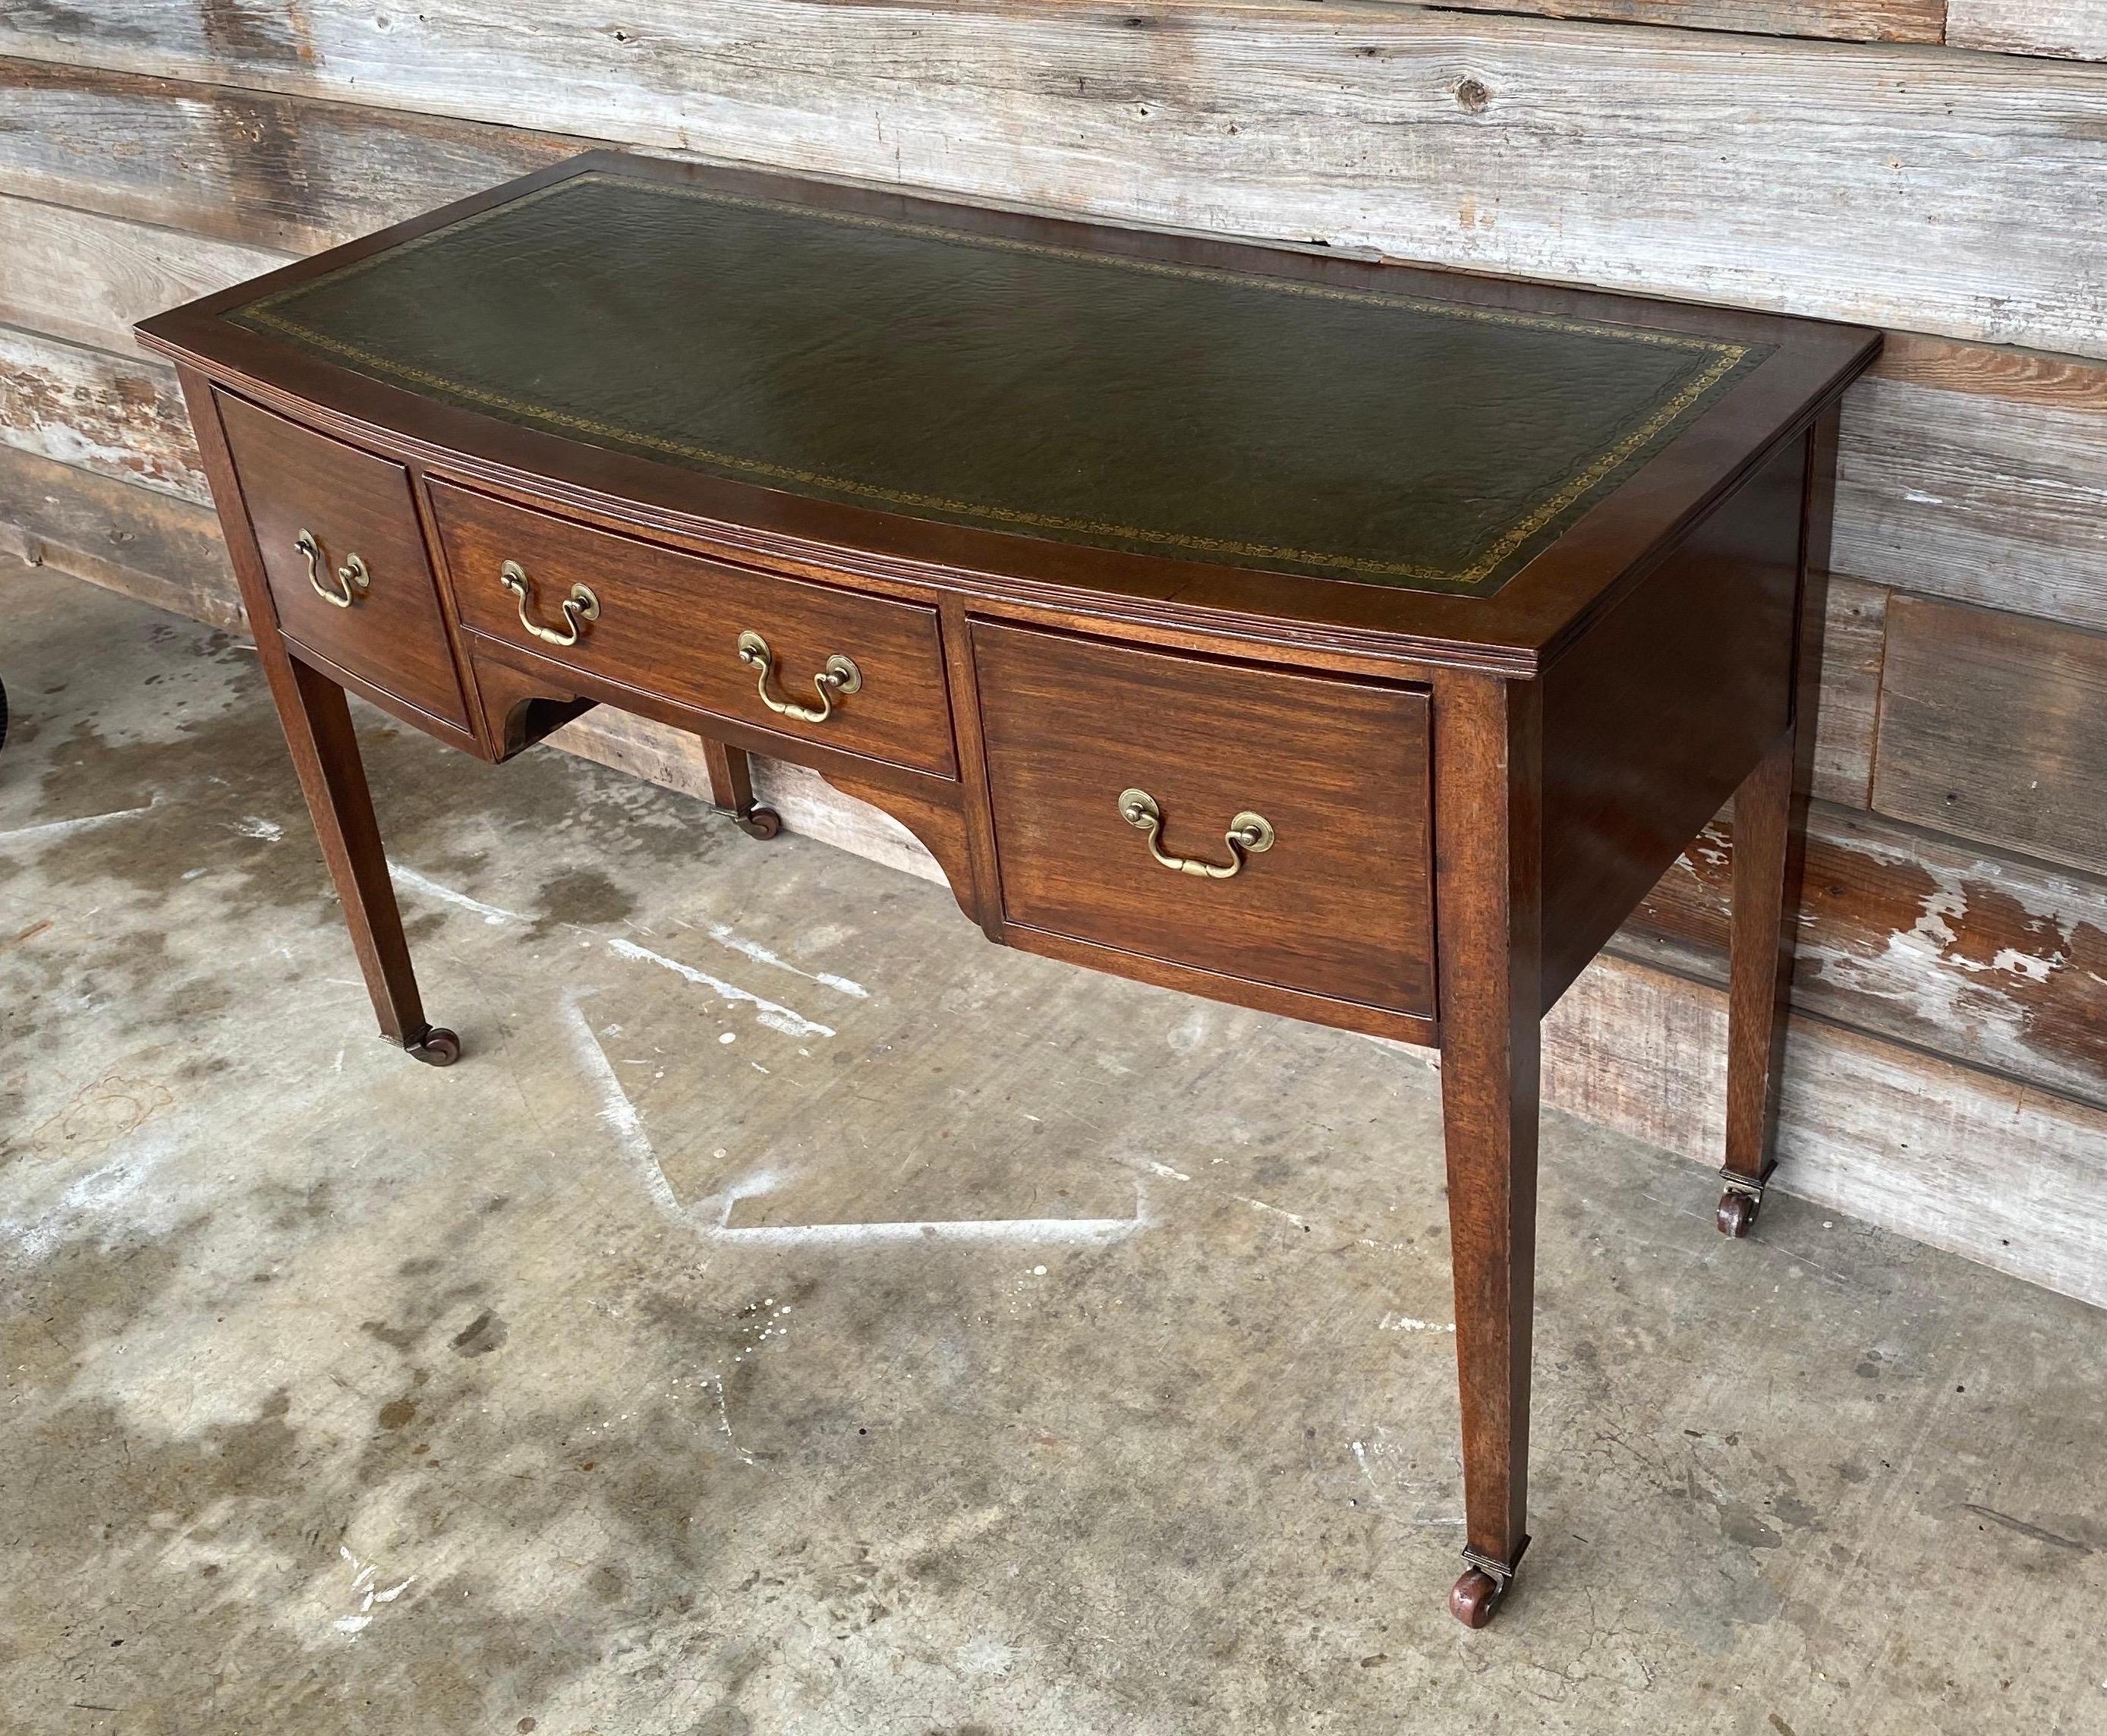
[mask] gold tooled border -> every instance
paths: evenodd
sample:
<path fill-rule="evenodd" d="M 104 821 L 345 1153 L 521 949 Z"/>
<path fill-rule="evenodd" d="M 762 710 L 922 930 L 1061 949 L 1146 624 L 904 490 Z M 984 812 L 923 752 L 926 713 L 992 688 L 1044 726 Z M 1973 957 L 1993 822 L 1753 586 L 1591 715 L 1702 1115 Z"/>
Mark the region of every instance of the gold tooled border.
<path fill-rule="evenodd" d="M 751 474 L 964 518 L 1147 543 L 1185 551 L 1332 568 L 1376 578 L 1415 579 L 1467 587 L 1480 583 L 1528 540 L 1637 454 L 1746 359 L 1747 344 L 1549 315 L 1531 314 L 1388 292 L 1348 290 L 1213 268 L 1182 266 L 1114 254 L 968 233 L 933 224 L 908 223 L 593 170 L 568 178 L 235 309 L 230 317 L 356 362 L 362 367 L 546 424 Z M 328 335 L 276 311 L 280 305 L 525 206 L 595 182 L 617 182 L 633 190 L 940 240 L 947 243 L 1110 266 L 1157 276 L 1220 282 L 1224 279 L 1277 293 L 1418 311 L 1444 317 L 1602 336 L 1709 353 L 1714 359 L 1650 418 L 1511 526 L 1461 573 L 1353 555 L 1235 542 L 1044 514 L 892 488 L 725 452 L 532 403 L 411 366 Z"/>

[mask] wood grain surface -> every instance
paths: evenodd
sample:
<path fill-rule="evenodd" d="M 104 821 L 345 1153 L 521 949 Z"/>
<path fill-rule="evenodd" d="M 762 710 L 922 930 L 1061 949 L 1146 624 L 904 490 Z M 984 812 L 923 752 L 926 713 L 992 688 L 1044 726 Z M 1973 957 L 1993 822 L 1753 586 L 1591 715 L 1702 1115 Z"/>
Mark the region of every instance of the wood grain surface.
<path fill-rule="evenodd" d="M 891 762 L 947 777 L 956 772 L 935 609 L 730 566 L 606 533 L 438 482 L 430 491 L 457 607 L 465 627 L 548 659 L 815 745 Z M 860 690 L 835 699 L 824 722 L 804 721 L 771 711 L 761 697 L 760 671 L 739 659 L 739 638 L 747 630 L 760 633 L 771 654 L 767 691 L 776 702 L 820 709 L 815 678 L 836 654 L 848 656 L 863 677 Z M 581 623 L 576 647 L 550 646 L 523 627 L 520 600 L 501 587 L 505 561 L 519 564 L 531 590 L 527 608 L 539 625 L 564 631 L 559 608 L 574 585 L 584 583 L 599 600 L 599 619 Z"/>
<path fill-rule="evenodd" d="M 336 244 L 573 153 L 579 143 L 519 126 L 484 124 L 348 103 L 47 62 L 0 58 L 0 192 L 235 243 L 302 254 Z"/>
<path fill-rule="evenodd" d="M 1004 914 L 1009 921 L 1170 961 L 1397 1011 L 1431 1014 L 1434 1007 L 1427 702 L 1425 692 L 1249 668 L 979 622 L 973 631 Z M 1249 857 L 1233 879 L 1212 879 L 1170 871 L 1152 860 L 1146 838 L 1122 818 L 1118 799 L 1128 787 L 1143 789 L 1161 804 L 1164 852 L 1229 866 L 1234 858 L 1224 836 L 1239 812 L 1256 812 L 1277 829 L 1273 848 Z"/>
<path fill-rule="evenodd" d="M 1813 38 L 1935 43 L 1943 40 L 1948 0 L 1443 0 L 1444 7 L 1463 10 Z"/>
<path fill-rule="evenodd" d="M 157 309 L 276 268 L 290 256 L 276 251 L 219 241 L 12 196 L 0 196 L 0 320 L 78 343 L 120 353 L 133 349 L 133 323 Z"/>
<path fill-rule="evenodd" d="M 2047 56 L 2107 61 L 2107 0 L 1948 0 L 1946 39 L 1952 45 L 2015 54 Z"/>
<path fill-rule="evenodd" d="M 1801 1010 L 1898 1044 L 2007 1076 L 2017 1082 L 2107 1107 L 2107 880 L 1997 853 L 1881 818 L 1817 802 L 1810 812 L 1793 998 Z M 1734 844 L 1732 821 L 1723 816 L 1705 831 L 1664 877 L 1613 944 L 1624 956 L 1723 984 Z"/>
<path fill-rule="evenodd" d="M 8 526 L 13 552 L 35 563 L 99 584 L 180 615 L 230 628 L 244 627 L 245 614 L 219 527 L 212 510 L 160 492 L 77 468 L 0 443 L 0 525 Z"/>
<path fill-rule="evenodd" d="M 2107 869 L 2107 634 L 1919 597 L 1892 600 L 1873 804 L 1894 816 L 2101 873 Z"/>
<path fill-rule="evenodd" d="M 1936 363 L 1863 379 L 1848 398 L 1840 461 L 1834 560 L 1837 570 L 1865 580 L 2044 617 L 2107 627 L 2107 368 L 1950 347 Z"/>
<path fill-rule="evenodd" d="M 253 528 L 278 625 L 288 636 L 397 698 L 466 730 L 469 717 L 406 470 L 221 394 L 218 404 L 240 494 L 228 508 L 245 511 Z M 311 533 L 319 547 L 320 586 L 352 600 L 341 608 L 323 595 L 297 544 L 302 532 Z M 356 557 L 371 577 L 362 591 L 344 577 L 341 569 Z"/>
<path fill-rule="evenodd" d="M 209 492 L 173 369 L 133 352 L 122 355 L 0 325 L 0 442 L 110 478 L 132 482 L 209 506 Z"/>

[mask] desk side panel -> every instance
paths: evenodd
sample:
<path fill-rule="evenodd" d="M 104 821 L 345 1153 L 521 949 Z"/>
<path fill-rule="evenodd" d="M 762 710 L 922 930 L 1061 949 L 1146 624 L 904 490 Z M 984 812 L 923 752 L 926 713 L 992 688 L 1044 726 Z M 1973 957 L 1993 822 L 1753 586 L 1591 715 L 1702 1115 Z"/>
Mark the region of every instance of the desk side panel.
<path fill-rule="evenodd" d="M 1703 825 L 1714 816 L 1790 722 L 1808 447 L 1805 438 L 1790 443 L 1740 488 L 1543 673 L 1543 992 L 1547 1010 L 1597 952 Z"/>

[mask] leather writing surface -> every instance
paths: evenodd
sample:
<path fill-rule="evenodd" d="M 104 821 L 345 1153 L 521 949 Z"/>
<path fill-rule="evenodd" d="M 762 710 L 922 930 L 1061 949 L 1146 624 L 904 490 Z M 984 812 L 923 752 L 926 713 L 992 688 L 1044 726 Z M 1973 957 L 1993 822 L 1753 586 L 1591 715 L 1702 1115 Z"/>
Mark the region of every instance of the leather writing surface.
<path fill-rule="evenodd" d="M 236 309 L 234 321 L 376 378 L 524 425 L 764 486 L 914 516 L 1108 548 L 1430 590 L 1489 594 L 1768 353 L 1721 340 L 1140 259 L 772 201 L 594 170 L 527 195 Z"/>

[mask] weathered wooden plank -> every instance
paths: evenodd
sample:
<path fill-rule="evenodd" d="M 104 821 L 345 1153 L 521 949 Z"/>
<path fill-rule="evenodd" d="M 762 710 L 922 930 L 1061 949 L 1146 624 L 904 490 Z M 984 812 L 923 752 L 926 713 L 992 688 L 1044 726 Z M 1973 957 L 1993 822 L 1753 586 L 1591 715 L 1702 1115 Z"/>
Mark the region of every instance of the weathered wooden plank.
<path fill-rule="evenodd" d="M 1774 1187 L 2098 1305 L 2107 1305 L 2107 1113 L 2101 1110 L 1802 1015 L 1790 1022 Z M 1721 990 L 1611 956 L 1591 965 L 1546 1023 L 1543 1050 L 1546 1100 L 1582 1118 L 1635 1136 L 1711 1168 L 1719 1163 L 1724 1103 L 1726 999 Z M 1692 1183 L 1692 1206 L 1709 1216 L 1713 1194 Z"/>
<path fill-rule="evenodd" d="M 2107 414 L 2107 367 L 2085 358 L 2001 345 L 1974 344 L 1906 331 L 1889 331 L 1869 374 L 1871 377 L 1944 390 L 1984 395 L 2015 402 Z"/>
<path fill-rule="evenodd" d="M 2107 0 L 1950 0 L 1947 40 L 1955 46 L 2012 53 L 2107 61 Z"/>
<path fill-rule="evenodd" d="M 0 322 L 115 352 L 134 349 L 129 326 L 139 318 L 285 263 L 289 255 L 11 196 L 0 196 Z"/>
<path fill-rule="evenodd" d="M 0 60 L 0 191 L 190 232 L 215 239 L 300 254 L 322 250 L 536 168 L 582 148 L 584 142 L 532 131 L 213 85 L 21 60 Z"/>
<path fill-rule="evenodd" d="M 1812 788 L 1814 796 L 1861 809 L 1869 805 L 1880 675 L 1885 648 L 1886 590 L 1840 576 L 1829 580 L 1825 627 L 1821 646 L 1822 676 Z"/>
<path fill-rule="evenodd" d="M 1867 815 L 1816 803 L 1810 816 L 1794 1000 L 1799 1010 L 2107 1108 L 2107 883 L 1982 851 Z M 1664 878 L 1615 943 L 1622 954 L 1725 983 L 1733 833 L 1724 819 L 1709 828 Z"/>
<path fill-rule="evenodd" d="M 2107 86 L 2089 68 L 1999 56 L 1934 55 L 1907 45 L 1843 45 L 1388 7 L 1132 6 L 1109 12 L 964 0 L 637 1 L 615 26 L 592 0 L 546 0 L 528 30 L 500 0 L 447 0 L 376 25 L 370 7 L 318 0 L 284 14 L 245 13 L 241 32 L 208 27 L 226 11 L 192 0 L 77 0 L 10 11 L 0 22 L 0 51 L 504 123 L 517 119 L 523 90 L 544 128 L 676 150 L 700 146 L 784 166 L 883 178 L 1137 221 L 1350 246 L 1449 264 L 1844 317 L 1980 340 L 2107 354 L 2097 285 L 2107 277 Z"/>
<path fill-rule="evenodd" d="M 209 506 L 210 496 L 173 370 L 133 353 L 120 355 L 0 326 L 0 442 L 103 475 L 139 483 Z"/>
<path fill-rule="evenodd" d="M 1834 560 L 1836 569 L 1863 579 L 2046 617 L 2107 627 L 2107 367 L 2064 358 L 1921 342 L 1897 345 L 1900 353 L 1847 396 L 1840 459 Z"/>
<path fill-rule="evenodd" d="M 2107 874 L 2107 634 L 2015 615 L 1898 595 L 1891 599 L 1873 797 L 1876 809 L 1899 818 Z"/>
<path fill-rule="evenodd" d="M 1440 0 L 1444 8 L 1517 14 L 1570 20 L 1608 21 L 1793 37 L 1870 42 L 1938 43 L 1943 39 L 1947 0 Z"/>
<path fill-rule="evenodd" d="M 109 479 L 0 443 L 0 526 L 12 528 L 9 542 L 16 554 L 164 609 L 218 626 L 239 628 L 245 623 L 239 595 L 215 517 L 207 508 L 132 483 Z"/>

